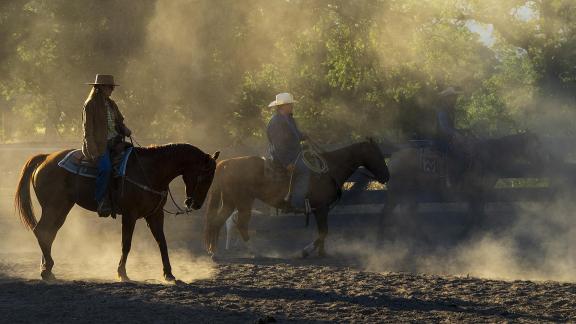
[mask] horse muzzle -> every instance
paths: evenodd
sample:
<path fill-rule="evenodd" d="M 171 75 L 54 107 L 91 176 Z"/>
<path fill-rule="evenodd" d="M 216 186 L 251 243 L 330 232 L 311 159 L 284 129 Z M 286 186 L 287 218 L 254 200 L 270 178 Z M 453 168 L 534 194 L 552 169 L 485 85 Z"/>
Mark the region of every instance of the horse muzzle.
<path fill-rule="evenodd" d="M 194 204 L 194 199 L 191 197 L 187 197 L 184 202 L 185 206 L 188 208 L 192 208 L 193 202 Z"/>
<path fill-rule="evenodd" d="M 202 204 L 197 202 L 191 197 L 187 197 L 185 201 L 184 202 L 186 206 L 188 209 L 192 209 L 197 210 L 201 208 Z"/>

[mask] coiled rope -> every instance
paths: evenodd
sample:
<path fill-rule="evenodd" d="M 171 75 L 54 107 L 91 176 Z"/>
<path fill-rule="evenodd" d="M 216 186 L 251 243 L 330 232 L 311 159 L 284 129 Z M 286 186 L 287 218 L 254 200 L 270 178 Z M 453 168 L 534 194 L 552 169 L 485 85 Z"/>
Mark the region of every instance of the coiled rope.
<path fill-rule="evenodd" d="M 304 146 L 300 154 L 303 162 L 312 172 L 320 174 L 327 173 L 329 170 L 328 163 L 322 155 L 323 151 L 315 142 L 308 138 L 307 140 L 308 144 Z"/>

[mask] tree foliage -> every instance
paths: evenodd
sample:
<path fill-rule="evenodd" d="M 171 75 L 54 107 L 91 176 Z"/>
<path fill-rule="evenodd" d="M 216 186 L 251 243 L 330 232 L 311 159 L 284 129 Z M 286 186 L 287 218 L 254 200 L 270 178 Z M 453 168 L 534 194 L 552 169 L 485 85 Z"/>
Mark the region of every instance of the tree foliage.
<path fill-rule="evenodd" d="M 91 80 L 96 73 L 113 73 L 121 85 L 114 94 L 130 125 L 141 138 L 200 141 L 217 144 L 259 141 L 271 112 L 267 106 L 277 92 L 291 91 L 299 101 L 296 116 L 308 133 L 323 142 L 338 142 L 370 135 L 399 139 L 432 136 L 437 93 L 447 86 L 460 86 L 465 92 L 458 102 L 458 125 L 485 136 L 497 135 L 529 128 L 551 133 L 574 133 L 576 63 L 575 21 L 576 4 L 569 0 L 386 0 L 283 0 L 155 1 L 121 2 L 117 1 L 7 0 L 0 3 L 0 105 L 2 111 L 3 140 L 32 140 L 42 137 L 80 138 L 81 108 L 88 89 L 83 83 Z"/>

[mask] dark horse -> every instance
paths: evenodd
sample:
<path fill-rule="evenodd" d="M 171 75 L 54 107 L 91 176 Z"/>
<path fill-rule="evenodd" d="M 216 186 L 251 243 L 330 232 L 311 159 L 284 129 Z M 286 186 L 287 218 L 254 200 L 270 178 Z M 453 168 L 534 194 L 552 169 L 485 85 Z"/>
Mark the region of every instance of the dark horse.
<path fill-rule="evenodd" d="M 248 228 L 253 201 L 258 199 L 272 206 L 279 208 L 284 205 L 283 201 L 288 189 L 288 183 L 265 180 L 265 162 L 262 158 L 255 156 L 247 156 L 220 161 L 216 169 L 215 181 L 209 196 L 206 214 L 205 233 L 205 244 L 209 253 L 215 253 L 220 230 L 227 219 L 234 211 L 238 210 L 238 229 L 245 243 L 249 240 Z M 389 180 L 389 174 L 384 157 L 377 145 L 370 140 L 365 142 L 355 144 L 323 154 L 329 168 L 328 172 L 319 176 L 312 176 L 309 195 L 310 204 L 316 219 L 318 231 L 318 238 L 303 250 L 303 257 L 317 249 L 320 256 L 325 255 L 324 242 L 328 232 L 327 216 L 331 205 L 337 201 L 341 188 L 345 182 L 358 168 L 362 166 L 372 173 L 377 181 L 383 184 Z"/>
<path fill-rule="evenodd" d="M 484 215 L 485 194 L 495 186 L 499 178 L 504 177 L 506 170 L 512 170 L 519 165 L 528 164 L 535 170 L 543 169 L 550 158 L 536 134 L 525 132 L 499 138 L 474 140 L 467 143 L 470 155 L 462 173 L 456 175 L 450 171 L 455 168 L 456 162 L 447 157 L 444 164 L 439 166 L 440 172 L 432 172 L 423 168 L 422 156 L 418 148 L 400 149 L 392 154 L 389 164 L 392 179 L 388 185 L 388 200 L 383 215 L 384 219 L 398 204 L 406 204 L 414 208 L 416 204 L 414 195 L 419 193 L 430 192 L 448 195 L 458 194 L 461 200 L 467 201 L 475 221 L 480 219 Z M 436 150 L 432 155 L 431 160 L 442 161 L 441 154 Z M 448 181 L 451 188 L 447 191 Z"/>
<path fill-rule="evenodd" d="M 123 281 L 129 280 L 126 271 L 126 261 L 129 253 L 136 220 L 144 217 L 159 247 L 163 264 L 164 278 L 168 281 L 175 281 L 170 265 L 166 241 L 163 229 L 164 216 L 163 209 L 169 184 L 175 177 L 182 175 L 186 188 L 186 207 L 198 210 L 203 204 L 214 175 L 218 153 L 212 156 L 189 144 L 167 144 L 169 145 L 140 148 L 135 148 L 128 162 L 123 194 L 118 204 L 118 209 L 122 217 L 122 254 L 118 268 L 119 279 Z M 50 154 L 39 154 L 29 159 L 22 170 L 15 198 L 15 205 L 24 224 L 34 232 L 42 251 L 41 277 L 46 280 L 54 279 L 52 272 L 54 262 L 51 256 L 51 248 L 57 232 L 65 221 L 68 213 L 75 204 L 95 212 L 97 207 L 94 198 L 95 183 L 94 179 L 79 176 L 59 167 L 58 162 L 71 150 L 66 150 Z M 41 219 L 37 222 L 33 212 L 29 184 L 32 183 L 42 210 Z"/>

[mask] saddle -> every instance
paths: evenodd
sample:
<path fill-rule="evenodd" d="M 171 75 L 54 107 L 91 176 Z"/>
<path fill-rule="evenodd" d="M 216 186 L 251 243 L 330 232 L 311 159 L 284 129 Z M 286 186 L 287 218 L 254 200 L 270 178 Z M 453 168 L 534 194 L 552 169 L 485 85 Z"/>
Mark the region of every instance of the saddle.
<path fill-rule="evenodd" d="M 447 174 L 447 167 L 446 154 L 435 148 L 431 147 L 422 147 L 417 150 L 418 161 L 420 165 L 420 171 L 426 174 L 439 176 L 440 177 L 445 177 Z"/>
<path fill-rule="evenodd" d="M 85 159 L 81 150 L 77 149 L 70 152 L 60 161 L 58 163 L 59 166 L 70 172 L 80 176 L 91 178 L 96 178 L 98 173 L 97 165 L 93 161 Z M 112 154 L 113 174 L 114 177 L 121 177 L 125 176 L 127 163 L 133 149 L 134 148 L 130 146 L 119 154 Z"/>

